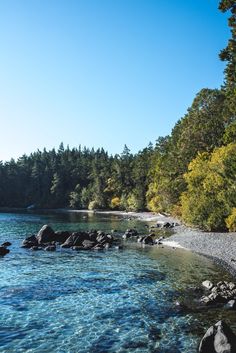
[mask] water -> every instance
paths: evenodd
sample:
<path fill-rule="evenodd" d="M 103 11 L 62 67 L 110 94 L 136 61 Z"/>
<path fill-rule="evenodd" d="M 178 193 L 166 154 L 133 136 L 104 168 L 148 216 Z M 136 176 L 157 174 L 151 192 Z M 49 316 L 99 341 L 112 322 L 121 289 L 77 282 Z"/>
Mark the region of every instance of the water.
<path fill-rule="evenodd" d="M 38 231 L 43 224 L 49 224 L 56 230 L 73 230 L 94 228 L 109 231 L 113 229 L 123 232 L 126 228 L 135 226 L 142 232 L 146 231 L 144 223 L 137 221 L 127 221 L 114 216 L 74 214 L 1 214 L 0 216 L 0 243 L 7 240 L 13 243 L 10 254 L 0 260 L 1 271 L 0 292 L 0 352 L 13 353 L 109 353 L 144 353 L 148 352 L 165 353 L 195 353 L 199 340 L 207 327 L 223 318 L 234 328 L 234 314 L 221 309 L 198 311 L 193 308 L 189 310 L 180 310 L 175 304 L 176 300 L 186 300 L 190 302 L 195 299 L 191 287 L 198 286 L 205 279 L 216 281 L 224 279 L 229 281 L 231 277 L 209 260 L 186 251 L 149 247 L 144 248 L 131 242 L 126 242 L 124 250 L 120 251 L 115 249 L 99 252 L 87 251 L 75 252 L 64 249 L 55 253 L 45 252 L 33 252 L 19 247 L 25 236 Z"/>

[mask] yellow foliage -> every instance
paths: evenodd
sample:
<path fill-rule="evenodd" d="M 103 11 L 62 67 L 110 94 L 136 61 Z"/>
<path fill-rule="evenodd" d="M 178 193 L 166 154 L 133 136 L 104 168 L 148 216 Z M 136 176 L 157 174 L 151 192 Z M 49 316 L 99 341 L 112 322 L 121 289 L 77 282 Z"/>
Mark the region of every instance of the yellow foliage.
<path fill-rule="evenodd" d="M 118 197 L 114 197 L 113 199 L 112 197 L 111 204 L 111 208 L 118 208 L 119 207 L 121 203 L 121 199 Z"/>
<path fill-rule="evenodd" d="M 225 221 L 226 223 L 226 225 L 229 231 L 234 232 L 236 232 L 236 208 L 233 208 L 231 214 L 227 217 Z"/>
<path fill-rule="evenodd" d="M 199 154 L 189 165 L 188 172 L 184 176 L 187 183 L 187 191 L 181 195 L 182 211 L 183 218 L 186 223 L 199 226 L 206 230 L 222 230 L 226 228 L 226 219 L 228 229 L 234 229 L 234 221 L 236 226 L 236 210 L 234 219 L 234 213 L 230 216 L 232 208 L 236 207 L 236 144 L 231 144 L 215 149 L 212 154 L 206 153 Z"/>

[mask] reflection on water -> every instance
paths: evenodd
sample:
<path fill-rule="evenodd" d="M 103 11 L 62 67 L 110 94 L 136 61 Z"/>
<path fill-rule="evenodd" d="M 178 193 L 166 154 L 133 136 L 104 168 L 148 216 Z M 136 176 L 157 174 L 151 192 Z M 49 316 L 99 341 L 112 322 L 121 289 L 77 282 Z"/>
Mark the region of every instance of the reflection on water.
<path fill-rule="evenodd" d="M 0 214 L 0 241 L 11 240 L 13 244 L 10 254 L 0 260 L 1 271 L 0 294 L 0 352 L 70 353 L 97 352 L 127 352 L 191 353 L 195 352 L 200 337 L 209 325 L 221 318 L 225 318 L 233 325 L 233 314 L 220 309 L 199 311 L 193 304 L 196 294 L 193 289 L 207 278 L 213 281 L 232 279 L 225 272 L 207 259 L 183 250 L 176 250 L 165 248 L 144 247 L 127 241 L 123 252 L 113 249 L 102 252 L 75 252 L 68 250 L 62 250 L 55 253 L 39 252 L 31 252 L 19 247 L 22 240 L 28 234 L 37 232 L 44 223 L 50 224 L 55 230 L 67 229 L 72 230 L 97 228 L 108 231 L 116 228 L 121 234 L 127 227 L 135 227 L 142 232 L 148 232 L 142 222 L 123 220 L 116 216 L 71 213 L 67 214 Z M 175 305 L 176 300 L 182 301 L 187 299 L 190 306 L 183 310 Z"/>

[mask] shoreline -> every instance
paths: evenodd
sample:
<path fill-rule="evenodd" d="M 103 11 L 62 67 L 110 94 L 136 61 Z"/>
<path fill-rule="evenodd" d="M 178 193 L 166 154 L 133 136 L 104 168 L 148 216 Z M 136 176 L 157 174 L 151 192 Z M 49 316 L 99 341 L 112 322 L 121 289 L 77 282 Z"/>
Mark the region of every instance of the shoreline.
<path fill-rule="evenodd" d="M 188 227 L 180 223 L 180 221 L 175 218 L 168 215 L 164 215 L 159 213 L 147 212 L 128 212 L 124 211 L 100 210 L 88 210 L 54 209 L 40 209 L 34 210 L 7 208 L 0 208 L 0 212 L 14 211 L 35 212 L 45 211 L 59 213 L 89 213 L 113 215 L 131 218 L 146 222 L 162 222 L 179 223 L 180 225 L 173 227 L 173 235 L 172 235 L 163 241 L 163 245 L 171 247 L 180 248 L 205 256 L 213 260 L 214 262 L 223 267 L 235 277 L 236 277 L 236 233 L 208 232 L 204 232 L 198 229 Z"/>

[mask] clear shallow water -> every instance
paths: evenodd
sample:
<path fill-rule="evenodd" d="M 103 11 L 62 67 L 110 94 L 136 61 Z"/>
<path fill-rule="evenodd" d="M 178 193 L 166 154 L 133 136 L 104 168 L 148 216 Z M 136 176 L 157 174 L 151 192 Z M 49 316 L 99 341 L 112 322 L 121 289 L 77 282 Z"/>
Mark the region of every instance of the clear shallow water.
<path fill-rule="evenodd" d="M 25 236 L 38 231 L 43 224 L 49 224 L 56 230 L 73 230 L 94 228 L 109 231 L 113 229 L 123 232 L 126 228 L 135 226 L 142 232 L 147 231 L 142 222 L 121 220 L 118 216 L 91 215 L 84 218 L 84 214 L 1 214 L 0 216 L 0 242 L 8 240 L 13 243 L 10 254 L 0 260 L 1 275 L 0 288 L 0 352 L 67 353 L 143 352 L 172 353 L 195 353 L 200 338 L 206 328 L 221 318 L 226 318 L 233 328 L 234 315 L 221 309 L 198 311 L 191 310 L 180 311 L 175 304 L 176 300 L 186 299 L 193 300 L 191 287 L 197 286 L 206 278 L 215 281 L 231 278 L 224 271 L 205 258 L 185 251 L 150 247 L 145 248 L 129 242 L 125 243 L 125 248 L 121 252 L 114 249 L 102 252 L 76 252 L 65 250 L 54 253 L 44 252 L 33 252 L 19 247 Z"/>

